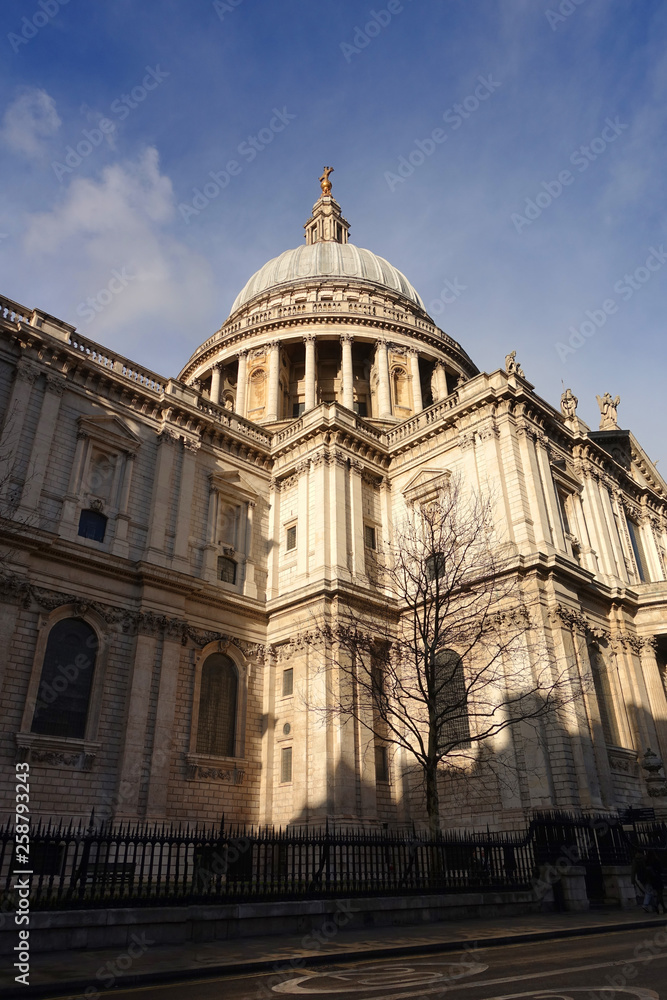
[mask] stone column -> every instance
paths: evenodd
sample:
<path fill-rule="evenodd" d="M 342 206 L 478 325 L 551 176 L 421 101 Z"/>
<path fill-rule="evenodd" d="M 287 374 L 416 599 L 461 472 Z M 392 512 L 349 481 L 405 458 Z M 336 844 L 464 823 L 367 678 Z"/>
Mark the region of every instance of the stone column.
<path fill-rule="evenodd" d="M 146 812 L 146 819 L 162 819 L 166 817 L 170 769 L 171 760 L 176 751 L 174 744 L 174 723 L 179 667 L 183 647 L 179 638 L 165 637 L 162 653 L 153 745 L 151 757 L 149 785 Z"/>
<path fill-rule="evenodd" d="M 315 341 L 315 337 L 310 334 L 304 337 L 305 351 L 305 410 L 307 411 L 315 407 L 317 403 L 316 372 Z"/>
<path fill-rule="evenodd" d="M 211 401 L 217 404 L 220 404 L 221 381 L 221 372 L 222 366 L 218 363 L 213 365 L 212 370 L 212 375 L 210 395 Z"/>
<path fill-rule="evenodd" d="M 419 365 L 419 356 L 416 350 L 408 350 L 412 385 L 413 411 L 415 414 L 422 411 L 423 405 Z"/>
<path fill-rule="evenodd" d="M 268 532 L 269 550 L 267 564 L 267 600 L 278 596 L 279 572 L 280 536 L 280 482 L 272 478 L 270 482 L 269 509 L 269 523 Z"/>
<path fill-rule="evenodd" d="M 203 555 L 202 576 L 210 582 L 214 582 L 217 577 L 217 562 L 218 548 L 217 541 L 219 502 L 219 493 L 215 485 L 211 480 L 213 474 L 209 474 L 209 493 L 207 517 L 206 542 Z"/>
<path fill-rule="evenodd" d="M 24 358 L 19 358 L 14 373 L 14 381 L 8 405 L 0 443 L 0 491 L 6 495 L 10 485 L 8 480 L 14 463 L 18 446 L 22 435 L 25 418 L 33 386 L 39 375 L 39 369 Z"/>
<path fill-rule="evenodd" d="M 236 413 L 242 417 L 246 415 L 247 374 L 247 360 L 248 354 L 245 350 L 239 352 L 238 359 L 237 385 L 236 400 Z"/>
<path fill-rule="evenodd" d="M 189 547 L 190 527 L 197 455 L 201 445 L 200 441 L 187 439 L 184 442 L 184 448 L 180 482 L 173 560 L 174 568 L 184 572 L 190 572 Z"/>
<path fill-rule="evenodd" d="M 443 363 L 437 363 L 435 369 L 436 383 L 438 394 L 438 401 L 445 399 L 448 394 L 446 375 L 445 369 Z"/>
<path fill-rule="evenodd" d="M 331 457 L 331 463 L 329 473 L 329 491 L 330 555 L 329 561 L 331 576 L 349 578 L 347 550 L 346 514 L 347 494 L 347 464 L 343 455 L 334 452 Z"/>
<path fill-rule="evenodd" d="M 171 501 L 171 479 L 174 461 L 174 445 L 177 438 L 176 433 L 169 429 L 165 429 L 158 435 L 158 446 L 150 518 L 150 526 L 147 549 L 147 560 L 153 562 L 164 565 L 165 558 L 164 553 L 166 525 Z"/>
<path fill-rule="evenodd" d="M 26 513 L 34 513 L 38 508 L 47 467 L 52 451 L 52 443 L 58 420 L 61 399 L 64 393 L 66 385 L 64 380 L 49 374 L 46 378 L 46 386 L 38 423 L 33 442 L 20 505 Z"/>
<path fill-rule="evenodd" d="M 245 553 L 245 576 L 243 589 L 244 594 L 249 597 L 257 598 L 257 589 L 255 581 L 255 563 L 252 556 L 253 546 L 255 502 L 248 500 L 246 510 Z"/>
<path fill-rule="evenodd" d="M 145 763 L 147 727 L 152 679 L 156 656 L 157 640 L 155 636 L 140 633 L 137 636 L 131 674 L 127 691 L 127 713 L 123 729 L 124 733 L 122 755 L 119 770 L 115 819 L 139 819 L 140 794 L 143 781 L 148 775 Z"/>
<path fill-rule="evenodd" d="M 127 535 L 130 518 L 128 511 L 129 497 L 135 458 L 135 452 L 124 452 L 122 460 L 122 476 L 120 482 L 118 505 L 118 512 L 116 516 L 116 528 L 112 545 L 113 554 L 127 559 L 129 551 L 129 545 L 127 541 Z"/>
<path fill-rule="evenodd" d="M 280 364 L 280 344 L 277 340 L 268 344 L 269 350 L 268 395 L 265 414 L 268 421 L 276 421 L 283 415 L 279 413 L 279 386 Z"/>
<path fill-rule="evenodd" d="M 352 557 L 352 573 L 357 578 L 366 579 L 363 513 L 362 480 L 363 465 L 357 460 L 352 460 L 350 468 L 350 510 Z"/>
<path fill-rule="evenodd" d="M 645 680 L 652 717 L 654 721 L 658 745 L 658 750 L 664 764 L 667 765 L 667 699 L 655 653 L 656 643 L 654 637 L 650 636 L 643 639 L 640 655 L 641 670 Z"/>
<path fill-rule="evenodd" d="M 376 351 L 376 361 L 378 380 L 378 400 L 379 418 L 386 418 L 391 417 L 391 399 L 388 360 L 388 346 L 386 340 L 378 340 Z"/>
<path fill-rule="evenodd" d="M 352 349 L 353 337 L 348 334 L 344 334 L 340 337 L 342 353 L 342 402 L 345 407 L 351 410 L 354 408 L 354 391 L 353 372 Z"/>

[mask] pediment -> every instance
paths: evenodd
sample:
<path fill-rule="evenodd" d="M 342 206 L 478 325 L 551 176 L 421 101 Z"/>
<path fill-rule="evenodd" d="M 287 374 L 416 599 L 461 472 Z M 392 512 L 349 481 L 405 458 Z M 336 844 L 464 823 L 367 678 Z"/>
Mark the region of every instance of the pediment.
<path fill-rule="evenodd" d="M 451 471 L 442 469 L 424 469 L 414 476 L 403 489 L 403 493 L 407 501 L 411 503 L 424 499 L 448 488 L 451 480 Z"/>
<path fill-rule="evenodd" d="M 209 479 L 210 487 L 228 499 L 244 500 L 252 502 L 256 501 L 259 495 L 253 486 L 236 470 L 220 471 L 209 474 Z"/>
<path fill-rule="evenodd" d="M 78 418 L 79 433 L 91 438 L 97 443 L 114 451 L 135 452 L 141 444 L 141 439 L 121 418 L 114 414 L 106 414 L 102 415 L 83 415 Z"/>

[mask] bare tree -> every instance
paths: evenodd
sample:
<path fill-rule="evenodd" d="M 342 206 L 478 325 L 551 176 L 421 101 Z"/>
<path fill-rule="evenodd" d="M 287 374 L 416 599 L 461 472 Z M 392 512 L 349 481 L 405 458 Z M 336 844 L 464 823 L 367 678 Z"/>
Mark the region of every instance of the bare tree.
<path fill-rule="evenodd" d="M 539 723 L 571 698 L 567 669 L 557 665 L 545 639 L 539 608 L 531 606 L 508 548 L 500 543 L 494 528 L 491 499 L 466 493 L 460 481 L 451 480 L 448 486 L 410 510 L 397 532 L 379 576 L 387 596 L 387 609 L 381 620 L 361 603 L 339 601 L 327 623 L 318 625 L 326 641 L 331 678 L 338 671 L 336 695 L 326 710 L 357 722 L 379 749 L 402 750 L 423 778 L 429 827 L 434 834 L 441 828 L 438 777 L 443 765 L 470 771 L 471 762 L 495 758 L 494 739 L 507 729 L 527 723 L 539 728 Z"/>

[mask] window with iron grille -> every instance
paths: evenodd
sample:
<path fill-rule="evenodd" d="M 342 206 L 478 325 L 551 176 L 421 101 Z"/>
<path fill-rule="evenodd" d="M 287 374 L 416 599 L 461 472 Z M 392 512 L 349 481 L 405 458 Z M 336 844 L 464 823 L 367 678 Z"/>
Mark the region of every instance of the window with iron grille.
<path fill-rule="evenodd" d="M 452 743 L 461 748 L 470 746 L 470 730 L 467 693 L 463 664 L 459 655 L 454 650 L 446 649 L 436 654 L 435 665 L 435 698 L 438 723 L 438 741 L 440 748 Z"/>
<path fill-rule="evenodd" d="M 292 747 L 283 747 L 281 750 L 281 783 L 288 783 L 292 781 Z"/>
<path fill-rule="evenodd" d="M 107 518 L 104 514 L 92 509 L 85 509 L 81 511 L 78 529 L 78 535 L 99 542 L 103 542 L 105 537 L 107 522 Z"/>
<path fill-rule="evenodd" d="M 286 550 L 289 551 L 295 550 L 297 546 L 297 530 L 296 525 L 292 525 L 286 529 Z"/>
<path fill-rule="evenodd" d="M 31 728 L 32 732 L 47 735 L 83 739 L 85 735 L 92 683 L 98 647 L 97 635 L 92 627 L 80 618 L 68 618 L 56 623 L 49 632 L 42 668 L 37 702 Z"/>
<path fill-rule="evenodd" d="M 288 668 L 283 670 L 282 681 L 282 693 L 283 697 L 293 695 L 293 668 Z"/>
<path fill-rule="evenodd" d="M 232 584 L 236 584 L 237 563 L 229 557 L 222 556 L 218 558 L 218 575 L 220 580 Z"/>
<path fill-rule="evenodd" d="M 364 525 L 365 545 L 366 547 L 372 550 L 376 550 L 376 531 L 374 526 L 368 525 Z"/>
<path fill-rule="evenodd" d="M 235 756 L 236 719 L 238 692 L 238 671 L 232 660 L 224 654 L 215 653 L 208 657 L 202 667 L 197 738 L 197 752 L 230 757 Z"/>

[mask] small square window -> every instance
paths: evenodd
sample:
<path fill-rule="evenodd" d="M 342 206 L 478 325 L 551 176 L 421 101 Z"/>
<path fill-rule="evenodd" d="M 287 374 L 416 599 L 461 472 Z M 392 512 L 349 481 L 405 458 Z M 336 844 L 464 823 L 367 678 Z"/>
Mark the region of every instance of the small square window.
<path fill-rule="evenodd" d="M 282 687 L 282 693 L 283 697 L 290 696 L 293 694 L 293 668 L 288 668 L 283 670 Z"/>
<path fill-rule="evenodd" d="M 297 530 L 296 525 L 292 525 L 286 529 L 286 550 L 288 551 L 295 550 L 297 546 Z"/>
<path fill-rule="evenodd" d="M 353 405 L 355 413 L 357 413 L 360 417 L 364 418 L 368 416 L 367 409 L 367 403 L 364 401 L 355 401 Z"/>
<path fill-rule="evenodd" d="M 376 550 L 376 531 L 374 526 L 369 525 L 365 525 L 364 530 L 365 542 L 365 546 L 372 550 Z"/>
<path fill-rule="evenodd" d="M 99 542 L 103 542 L 105 535 L 107 523 L 107 517 L 98 511 L 91 509 L 86 509 L 81 511 L 78 529 L 78 535 Z"/>
<path fill-rule="evenodd" d="M 292 781 L 292 747 L 283 747 L 281 750 L 281 783 L 288 783 Z"/>
<path fill-rule="evenodd" d="M 305 410 L 305 402 L 295 402 L 292 406 L 292 417 L 295 418 L 299 417 Z"/>

